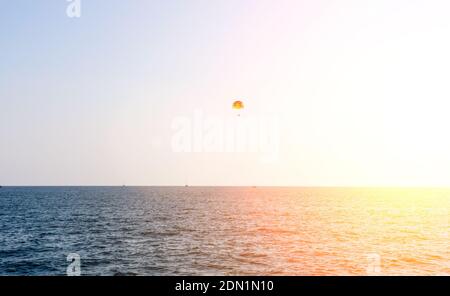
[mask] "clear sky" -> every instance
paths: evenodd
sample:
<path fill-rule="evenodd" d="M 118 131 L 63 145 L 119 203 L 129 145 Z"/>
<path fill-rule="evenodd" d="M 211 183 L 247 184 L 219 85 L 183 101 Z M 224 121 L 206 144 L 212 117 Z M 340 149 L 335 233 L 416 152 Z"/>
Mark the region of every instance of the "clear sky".
<path fill-rule="evenodd" d="M 81 18 L 69 18 L 66 14 L 67 1 L 63 0 L 0 0 L 0 185 L 178 185 L 188 183 L 194 185 L 295 185 L 450 186 L 450 102 L 450 2 L 430 0 L 344 0 L 336 1 L 236 0 L 216 1 L 82 0 Z M 266 122 L 275 117 L 277 124 L 270 127 L 275 135 L 277 158 L 264 162 L 259 151 L 223 151 L 219 149 L 179 152 L 173 144 L 181 132 L 177 123 L 196 118 L 200 112 L 203 120 L 225 121 L 231 118 L 240 130 L 246 118 Z M 238 117 L 230 107 L 237 98 L 244 102 L 245 110 Z M 204 129 L 198 128 L 192 134 L 208 134 Z"/>

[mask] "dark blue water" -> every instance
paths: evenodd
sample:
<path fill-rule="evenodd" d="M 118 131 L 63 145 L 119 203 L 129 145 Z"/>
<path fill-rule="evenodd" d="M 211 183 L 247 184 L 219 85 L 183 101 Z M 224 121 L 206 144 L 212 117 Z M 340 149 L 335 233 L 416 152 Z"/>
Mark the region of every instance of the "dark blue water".
<path fill-rule="evenodd" d="M 107 275 L 144 273 L 149 274 L 157 274 L 178 273 L 170 265 L 171 258 L 165 247 L 168 238 L 188 229 L 173 217 L 182 214 L 183 209 L 177 210 L 168 199 L 163 198 L 167 195 L 167 189 L 150 189 L 101 187 L 72 187 L 46 188 L 4 188 L 0 190 L 0 274 L 21 275 L 65 274 L 68 263 L 65 257 L 70 253 L 79 253 L 82 259 L 82 274 L 103 274 Z M 183 237 L 179 238 L 174 244 L 182 243 Z M 168 217 L 169 212 L 172 216 Z"/>
<path fill-rule="evenodd" d="M 65 275 L 68 264 L 67 255 L 74 252 L 81 256 L 81 275 L 332 275 L 366 274 L 373 264 L 380 264 L 372 270 L 384 274 L 448 274 L 450 270 L 448 229 L 449 225 L 450 190 L 413 189 L 404 190 L 308 188 L 275 188 L 119 187 L 8 187 L 0 189 L 0 275 Z"/>

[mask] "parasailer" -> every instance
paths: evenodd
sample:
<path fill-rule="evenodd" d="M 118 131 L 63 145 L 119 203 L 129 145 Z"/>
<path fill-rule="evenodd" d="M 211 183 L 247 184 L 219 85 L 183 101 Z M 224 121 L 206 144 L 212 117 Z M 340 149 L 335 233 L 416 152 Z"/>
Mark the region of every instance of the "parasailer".
<path fill-rule="evenodd" d="M 239 110 L 237 111 L 244 109 L 244 105 L 243 102 L 238 100 L 239 101 L 234 101 L 232 107 L 235 110 Z M 238 115 L 239 116 L 240 116 L 239 112 Z"/>

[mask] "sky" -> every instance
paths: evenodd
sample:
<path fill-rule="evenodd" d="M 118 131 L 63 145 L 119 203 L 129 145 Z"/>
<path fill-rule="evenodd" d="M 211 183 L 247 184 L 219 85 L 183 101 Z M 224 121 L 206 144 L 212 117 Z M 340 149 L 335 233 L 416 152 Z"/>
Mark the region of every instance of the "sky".
<path fill-rule="evenodd" d="M 81 0 L 81 18 L 71 18 L 65 13 L 69 2 L 62 0 L 0 0 L 0 185 L 171 185 L 346 186 L 450 186 L 450 115 L 450 54 L 450 2 L 442 0 L 389 0 L 293 1 L 241 0 L 213 1 Z M 231 110 L 233 100 L 243 100 L 244 110 Z M 238 148 L 238 135 L 249 145 Z"/>

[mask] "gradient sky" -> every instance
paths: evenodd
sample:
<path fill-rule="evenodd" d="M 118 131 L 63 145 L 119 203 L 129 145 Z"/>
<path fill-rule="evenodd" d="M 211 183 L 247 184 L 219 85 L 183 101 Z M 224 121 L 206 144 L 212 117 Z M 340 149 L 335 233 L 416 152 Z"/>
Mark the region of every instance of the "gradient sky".
<path fill-rule="evenodd" d="M 173 185 L 271 185 L 450 186 L 450 140 L 448 134 L 450 123 L 450 31 L 450 2 L 429 0 L 329 1 L 239 0 L 216 1 L 82 0 L 82 16 L 78 19 L 67 18 L 65 11 L 68 4 L 65 0 L 0 0 L 0 185 Z M 175 153 L 171 147 L 173 121 L 181 116 L 192 117 L 195 110 L 201 110 L 205 116 L 224 118 L 230 115 L 231 103 L 236 98 L 244 100 L 246 116 L 262 117 L 266 114 L 280 118 L 280 155 L 276 162 L 262 163 L 255 153 Z"/>

